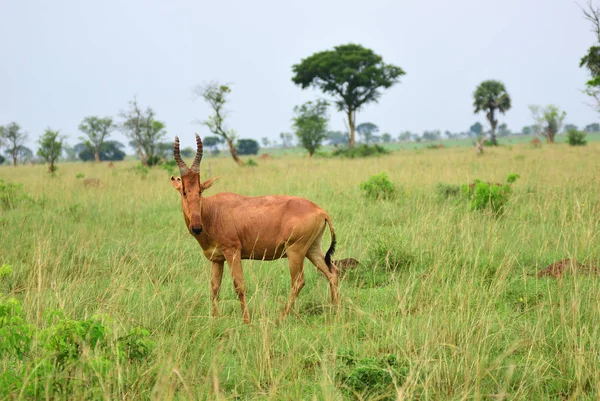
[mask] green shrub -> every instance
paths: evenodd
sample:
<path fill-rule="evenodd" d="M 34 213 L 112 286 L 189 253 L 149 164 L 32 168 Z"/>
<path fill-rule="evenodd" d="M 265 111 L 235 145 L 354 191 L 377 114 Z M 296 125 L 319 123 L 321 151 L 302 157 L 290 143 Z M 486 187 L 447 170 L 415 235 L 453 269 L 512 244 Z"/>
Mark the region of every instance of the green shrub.
<path fill-rule="evenodd" d="M 150 169 L 142 164 L 140 163 L 131 169 L 137 175 L 141 177 L 141 179 L 146 179 L 149 173 Z"/>
<path fill-rule="evenodd" d="M 477 179 L 473 184 L 463 184 L 461 188 L 462 193 L 470 200 L 471 210 L 484 210 L 488 208 L 494 213 L 498 215 L 503 213 L 512 191 L 511 185 L 521 176 L 513 173 L 508 176 L 506 184 L 502 184 L 485 182 Z"/>
<path fill-rule="evenodd" d="M 586 134 L 584 131 L 580 131 L 574 128 L 567 130 L 567 142 L 572 146 L 582 146 L 586 145 L 587 141 L 586 140 Z"/>
<path fill-rule="evenodd" d="M 164 163 L 160 164 L 161 168 L 165 170 L 170 175 L 176 175 L 179 171 L 177 164 L 175 160 L 169 160 L 171 161 L 162 162 Z"/>
<path fill-rule="evenodd" d="M 78 179 L 83 179 L 85 177 L 83 173 L 80 172 L 76 174 L 75 178 Z"/>
<path fill-rule="evenodd" d="M 344 394 L 351 399 L 359 399 L 396 400 L 396 392 L 394 383 L 398 386 L 402 385 L 408 376 L 409 372 L 409 368 L 407 364 L 401 364 L 396 356 L 392 355 L 376 358 L 371 357 L 363 358 L 357 358 L 351 353 L 338 356 L 338 370 L 336 373 L 337 385 Z"/>
<path fill-rule="evenodd" d="M 250 158 L 249 158 L 244 165 L 247 166 L 251 167 L 255 167 L 259 165 L 258 164 L 254 159 Z"/>
<path fill-rule="evenodd" d="M 331 155 L 336 156 L 350 158 L 359 158 L 364 157 L 385 155 L 390 153 L 390 151 L 379 145 L 375 145 L 371 146 L 364 144 L 350 148 L 339 148 L 335 150 Z"/>
<path fill-rule="evenodd" d="M 366 181 L 360 184 L 360 188 L 368 199 L 380 200 L 385 199 L 392 199 L 397 195 L 397 190 L 393 183 L 388 179 L 387 175 L 384 171 L 383 173 L 378 174 L 371 177 Z"/>
<path fill-rule="evenodd" d="M 18 206 L 21 202 L 26 200 L 30 200 L 30 197 L 23 191 L 23 187 L 21 184 L 17 184 L 7 183 L 0 179 L 0 207 L 5 210 L 12 209 Z"/>

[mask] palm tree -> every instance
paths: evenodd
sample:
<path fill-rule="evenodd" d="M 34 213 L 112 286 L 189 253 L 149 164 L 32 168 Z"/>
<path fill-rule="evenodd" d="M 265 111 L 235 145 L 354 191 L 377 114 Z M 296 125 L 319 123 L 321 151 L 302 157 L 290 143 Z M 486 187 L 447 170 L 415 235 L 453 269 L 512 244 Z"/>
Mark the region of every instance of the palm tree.
<path fill-rule="evenodd" d="M 498 121 L 495 117 L 496 110 L 503 114 L 511 108 L 511 99 L 503 83 L 499 81 L 491 80 L 487 80 L 478 85 L 474 93 L 474 101 L 475 113 L 482 111 L 487 112 L 486 116 L 491 125 L 490 135 L 492 144 L 497 146 L 496 133 L 496 129 Z"/>

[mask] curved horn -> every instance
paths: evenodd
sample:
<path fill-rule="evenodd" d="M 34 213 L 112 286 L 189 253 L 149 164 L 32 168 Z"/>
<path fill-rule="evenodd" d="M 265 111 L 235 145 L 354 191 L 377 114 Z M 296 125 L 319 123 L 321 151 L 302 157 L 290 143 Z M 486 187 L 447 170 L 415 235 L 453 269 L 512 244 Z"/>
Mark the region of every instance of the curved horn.
<path fill-rule="evenodd" d="M 191 171 L 192 170 L 199 173 L 200 168 L 200 164 L 203 154 L 203 146 L 202 141 L 199 135 L 196 133 L 197 152 L 195 158 L 191 167 Z"/>
<path fill-rule="evenodd" d="M 176 135 L 174 145 L 174 158 L 180 170 L 180 174 L 182 175 L 189 170 L 186 164 L 181 157 L 180 152 L 180 146 L 179 139 Z"/>

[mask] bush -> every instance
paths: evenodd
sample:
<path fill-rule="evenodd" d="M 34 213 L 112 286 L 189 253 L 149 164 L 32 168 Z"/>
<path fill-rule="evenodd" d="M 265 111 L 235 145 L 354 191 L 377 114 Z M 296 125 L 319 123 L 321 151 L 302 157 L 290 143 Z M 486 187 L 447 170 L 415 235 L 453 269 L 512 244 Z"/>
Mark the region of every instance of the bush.
<path fill-rule="evenodd" d="M 245 164 L 245 166 L 254 167 L 258 166 L 258 164 L 254 159 L 250 158 L 250 160 L 249 158 Z"/>
<path fill-rule="evenodd" d="M 401 364 L 395 355 L 389 355 L 377 358 L 370 357 L 364 358 L 357 358 L 351 353 L 338 356 L 338 370 L 336 374 L 338 386 L 344 394 L 352 399 L 363 399 L 392 400 L 396 400 L 396 394 L 394 383 L 398 386 L 402 385 L 408 376 L 409 372 L 409 368 L 407 364 Z"/>
<path fill-rule="evenodd" d="M 397 195 L 397 190 L 393 183 L 388 179 L 387 175 L 384 171 L 383 173 L 378 174 L 371 177 L 366 181 L 360 184 L 360 188 L 368 199 L 381 200 L 388 199 L 392 199 Z"/>
<path fill-rule="evenodd" d="M 0 207 L 5 210 L 12 209 L 18 206 L 22 201 L 26 200 L 30 200 L 29 196 L 24 192 L 21 184 L 17 184 L 7 183 L 0 179 Z"/>
<path fill-rule="evenodd" d="M 179 171 L 177 164 L 175 160 L 172 160 L 164 162 L 161 164 L 161 168 L 165 170 L 170 175 L 177 175 Z"/>
<path fill-rule="evenodd" d="M 371 146 L 365 144 L 351 148 L 339 148 L 335 150 L 332 154 L 334 156 L 344 157 L 351 158 L 357 158 L 364 157 L 385 155 L 390 153 L 390 151 L 379 145 L 375 145 Z"/>
<path fill-rule="evenodd" d="M 586 140 L 586 134 L 584 131 L 580 131 L 574 128 L 567 130 L 567 143 L 572 146 L 582 146 L 586 145 L 587 141 Z"/>
<path fill-rule="evenodd" d="M 498 215 L 503 213 L 512 191 L 511 185 L 521 176 L 513 173 L 508 176 L 506 184 L 490 183 L 477 180 L 472 184 L 463 184 L 461 187 L 462 193 L 471 201 L 471 210 L 484 210 L 489 207 L 492 211 L 492 212 Z"/>
<path fill-rule="evenodd" d="M 257 155 L 260 148 L 257 141 L 252 139 L 240 139 L 237 144 L 236 151 L 238 155 Z"/>

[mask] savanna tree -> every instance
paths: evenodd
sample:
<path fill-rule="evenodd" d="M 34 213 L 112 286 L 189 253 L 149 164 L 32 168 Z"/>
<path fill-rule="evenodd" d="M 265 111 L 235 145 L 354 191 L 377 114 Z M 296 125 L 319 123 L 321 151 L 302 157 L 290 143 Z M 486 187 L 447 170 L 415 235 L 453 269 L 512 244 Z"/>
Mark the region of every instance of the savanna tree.
<path fill-rule="evenodd" d="M 589 133 L 600 132 L 600 124 L 596 123 L 591 123 L 593 124 L 589 124 L 584 128 L 585 132 Z"/>
<path fill-rule="evenodd" d="M 486 117 L 490 124 L 490 140 L 492 145 L 497 145 L 496 132 L 498 121 L 496 117 L 496 113 L 500 113 L 505 114 L 511 107 L 511 99 L 503 83 L 495 80 L 488 80 L 482 82 L 476 89 L 473 95 L 474 99 L 473 105 L 475 109 L 474 112 L 478 113 L 482 111 L 486 112 Z M 479 144 L 482 145 L 484 139 L 484 135 Z"/>
<path fill-rule="evenodd" d="M 159 161 L 159 144 L 162 138 L 166 135 L 165 124 L 155 119 L 155 113 L 152 108 L 148 107 L 143 112 L 137 104 L 135 97 L 130 103 L 130 109 L 127 111 L 121 111 L 119 114 L 122 120 L 119 126 L 120 130 L 133 142 L 142 165 L 147 166 L 151 166 L 156 165 Z"/>
<path fill-rule="evenodd" d="M 400 67 L 390 64 L 385 64 L 382 58 L 371 50 L 356 44 L 339 45 L 333 49 L 315 53 L 292 66 L 294 74 L 292 81 L 303 89 L 313 86 L 335 98 L 338 110 L 346 113 L 348 122 L 349 134 L 349 148 L 355 147 L 355 131 L 356 113 L 364 105 L 373 102 L 377 102 L 381 96 L 381 89 L 386 89 L 399 82 L 400 77 L 406 73 Z"/>
<path fill-rule="evenodd" d="M 258 154 L 260 148 L 259 144 L 256 140 L 252 139 L 241 139 L 237 141 L 236 152 L 240 155 L 254 155 Z"/>
<path fill-rule="evenodd" d="M 403 131 L 405 132 L 400 133 L 398 137 L 399 140 L 403 142 L 411 141 L 412 135 L 410 131 Z"/>
<path fill-rule="evenodd" d="M 112 118 L 108 117 L 101 118 L 94 116 L 88 116 L 79 124 L 79 130 L 85 134 L 87 138 L 82 137 L 80 138 L 90 149 L 94 156 L 96 162 L 100 162 L 99 152 L 101 147 L 104 142 L 116 128 Z"/>
<path fill-rule="evenodd" d="M 99 150 L 99 159 L 102 161 L 122 161 L 126 155 L 124 151 L 125 145 L 117 141 L 108 140 L 103 142 L 103 143 Z M 95 155 L 85 143 L 78 143 L 71 150 L 75 155 L 76 157 L 85 162 L 90 161 L 95 161 Z"/>
<path fill-rule="evenodd" d="M 477 122 L 470 126 L 469 132 L 472 133 L 473 136 L 478 137 L 482 136 L 483 132 L 483 125 L 479 122 Z"/>
<path fill-rule="evenodd" d="M 392 137 L 391 134 L 387 133 L 385 133 L 381 135 L 381 138 L 384 143 L 390 143 L 392 141 Z"/>
<path fill-rule="evenodd" d="M 57 159 L 61 156 L 63 149 L 63 139 L 59 139 L 59 131 L 54 131 L 48 128 L 43 135 L 39 138 L 38 142 L 39 146 L 37 153 L 41 158 L 49 164 L 49 172 L 52 173 L 56 170 L 55 163 Z"/>
<path fill-rule="evenodd" d="M 567 112 L 560 110 L 557 106 L 551 105 L 544 108 L 536 105 L 530 105 L 529 107 L 536 124 L 539 128 L 538 134 L 544 136 L 549 143 L 555 143 L 555 137 L 561 129 Z"/>
<path fill-rule="evenodd" d="M 218 136 L 206 136 L 203 141 L 204 146 L 210 149 L 212 154 L 215 155 L 219 154 L 219 151 L 218 146 L 223 143 L 224 143 L 224 139 Z"/>
<path fill-rule="evenodd" d="M 303 147 L 309 152 L 309 156 L 312 157 L 316 151 L 321 147 L 323 140 L 328 136 L 327 128 L 329 119 L 328 112 L 328 102 L 319 99 L 315 102 L 309 101 L 300 106 L 296 106 L 294 109 L 295 116 L 292 120 L 295 133 Z"/>
<path fill-rule="evenodd" d="M 292 147 L 293 145 L 293 134 L 286 132 L 281 132 L 280 135 L 279 134 L 282 143 L 282 147 L 285 148 Z"/>
<path fill-rule="evenodd" d="M 13 122 L 5 126 L 0 126 L 0 136 L 3 140 L 2 141 L 7 155 L 13 158 L 13 166 L 16 166 L 19 159 L 25 148 L 24 144 L 27 139 L 27 134 L 21 131 L 21 127 L 17 123 Z"/>
<path fill-rule="evenodd" d="M 220 137 L 226 142 L 229 148 L 232 158 L 241 167 L 243 163 L 237 154 L 235 143 L 237 139 L 236 132 L 232 129 L 228 129 L 225 124 L 225 120 L 227 116 L 226 105 L 229 101 L 228 97 L 231 92 L 230 86 L 225 84 L 221 84 L 215 81 L 213 81 L 207 84 L 198 86 L 193 90 L 196 96 L 203 98 L 209 105 L 212 110 L 213 114 L 208 116 L 207 120 L 201 122 L 208 127 L 211 133 Z"/>
<path fill-rule="evenodd" d="M 589 48 L 586 55 L 581 58 L 580 63 L 581 68 L 585 67 L 590 74 L 590 78 L 586 83 L 586 87 L 585 91 L 587 95 L 593 98 L 595 102 L 594 106 L 600 113 L 600 8 L 594 6 L 591 0 L 587 2 L 587 7 L 582 9 L 585 19 L 589 21 L 592 25 L 592 31 L 595 35 L 595 44 Z"/>
<path fill-rule="evenodd" d="M 339 145 L 347 145 L 348 143 L 348 134 L 344 132 L 340 131 L 329 131 L 326 138 L 329 144 L 334 146 Z"/>
<path fill-rule="evenodd" d="M 364 142 L 364 143 L 369 144 L 367 143 L 373 142 L 373 138 L 376 133 L 380 131 L 377 125 L 373 123 L 369 122 L 359 124 L 356 128 L 356 130 L 362 138 Z"/>

